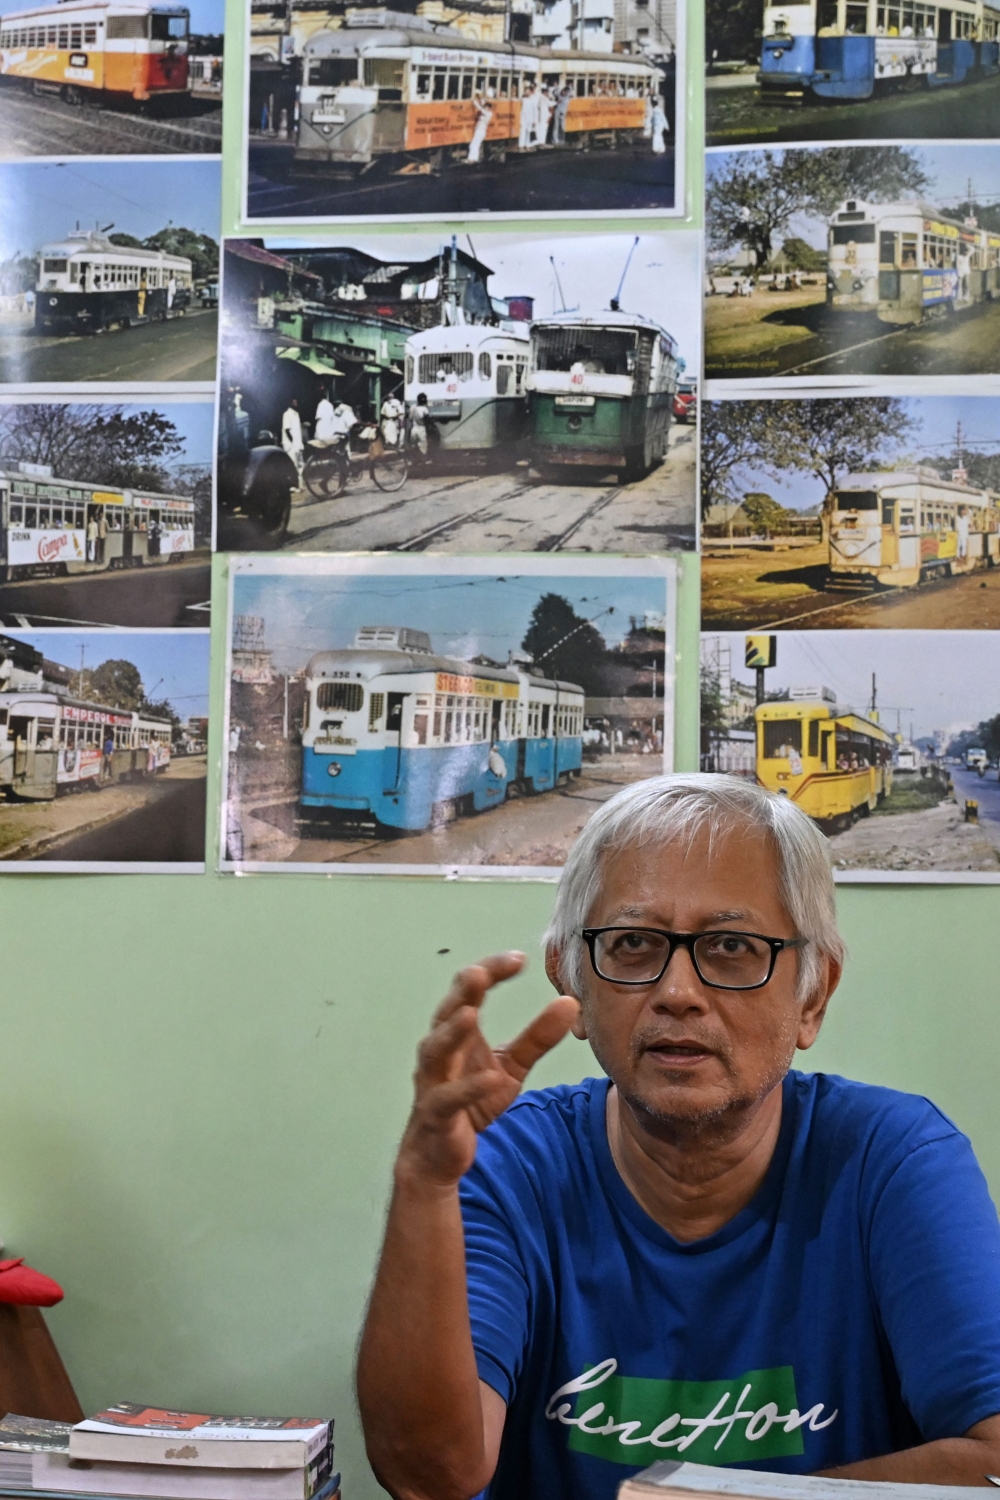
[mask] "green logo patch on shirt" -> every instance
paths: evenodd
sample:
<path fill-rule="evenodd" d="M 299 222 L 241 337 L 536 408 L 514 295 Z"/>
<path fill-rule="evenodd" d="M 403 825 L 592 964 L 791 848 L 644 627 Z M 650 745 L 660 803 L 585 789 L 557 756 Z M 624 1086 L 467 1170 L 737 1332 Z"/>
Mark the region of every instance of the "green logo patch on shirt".
<path fill-rule="evenodd" d="M 804 1452 L 802 1428 L 818 1431 L 835 1421 L 837 1410 L 825 1416 L 823 1402 L 802 1413 L 798 1410 L 793 1368 L 786 1366 L 748 1372 L 732 1379 L 701 1382 L 618 1375 L 616 1360 L 608 1358 L 553 1392 L 546 1408 L 546 1417 L 569 1427 L 568 1448 L 572 1451 L 631 1465 L 646 1465 L 666 1455 L 707 1464 L 723 1464 L 800 1455 Z"/>

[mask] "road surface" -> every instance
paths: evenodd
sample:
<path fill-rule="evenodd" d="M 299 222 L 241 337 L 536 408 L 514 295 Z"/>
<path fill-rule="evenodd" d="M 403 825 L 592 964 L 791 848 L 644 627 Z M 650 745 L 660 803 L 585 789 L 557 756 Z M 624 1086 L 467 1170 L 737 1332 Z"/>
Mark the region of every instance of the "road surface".
<path fill-rule="evenodd" d="M 1000 569 L 979 569 L 965 576 L 936 579 L 908 589 L 859 589 L 855 594 L 826 587 L 826 547 L 765 552 L 744 550 L 722 556 L 711 553 L 711 540 L 704 540 L 702 567 L 702 629 L 725 631 L 780 629 L 882 628 L 893 629 L 1000 629 Z"/>
<path fill-rule="evenodd" d="M 672 149 L 656 157 L 648 147 L 610 151 L 563 151 L 551 147 L 522 156 L 511 154 L 505 163 L 485 163 L 477 167 L 458 165 L 439 175 L 419 173 L 346 181 L 325 175 L 320 168 L 295 169 L 293 144 L 251 139 L 249 154 L 248 217 L 257 218 L 335 217 L 339 215 L 456 214 L 500 212 L 567 212 L 587 210 L 662 209 L 674 206 L 674 170 Z"/>
<path fill-rule="evenodd" d="M 718 146 L 792 141 L 961 139 L 994 138 L 1000 130 L 1000 77 L 982 79 L 953 88 L 889 91 L 867 101 L 833 103 L 815 100 L 796 105 L 763 101 L 753 74 L 709 78 L 706 97 L 707 145 Z"/>
<path fill-rule="evenodd" d="M 991 769 L 981 779 L 975 771 L 969 771 L 962 767 L 954 766 L 948 768 L 954 785 L 957 804 L 962 808 L 967 800 L 978 801 L 978 820 L 983 833 L 1000 848 L 1000 782 L 997 778 L 997 770 Z"/>
<path fill-rule="evenodd" d="M 200 557 L 189 562 L 59 579 L 31 579 L 10 583 L 0 583 L 0 627 L 21 628 L 84 624 L 110 627 L 167 628 L 175 627 L 208 628 L 211 585 L 211 563 Z"/>
<path fill-rule="evenodd" d="M 9 323 L 0 323 L 0 383 L 43 383 L 167 381 L 215 381 L 218 310 L 194 309 L 182 316 L 129 329 L 82 335 L 36 335 L 31 324 L 12 332 Z"/>
<path fill-rule="evenodd" d="M 335 500 L 317 500 L 306 491 L 296 493 L 284 547 L 298 551 L 343 551 L 364 550 L 489 552 L 573 550 L 577 551 L 646 553 L 695 547 L 695 431 L 687 426 L 673 428 L 667 460 L 635 484 L 619 484 L 616 475 L 575 471 L 567 481 L 544 482 L 528 469 L 466 473 L 437 470 L 429 476 L 411 477 L 396 494 L 382 493 L 366 475 Z M 250 551 L 262 543 L 251 522 L 239 517 L 220 518 L 219 548 Z"/>
<path fill-rule="evenodd" d="M 205 756 L 173 758 L 166 771 L 150 779 L 119 783 L 110 787 L 65 792 L 49 802 L 0 802 L 0 861 L 33 861 L 98 860 L 192 862 L 204 859 L 206 763 Z"/>
<path fill-rule="evenodd" d="M 183 100 L 187 112 L 156 116 L 118 108 L 73 107 L 53 94 L 35 98 L 27 88 L 8 83 L 0 84 L 0 160 L 43 156 L 220 153 L 222 114 L 221 101 L 204 101 L 195 96 Z"/>
<path fill-rule="evenodd" d="M 934 317 L 919 325 L 894 330 L 871 315 L 829 313 L 823 286 L 804 292 L 780 294 L 761 289 L 748 298 L 708 297 L 706 301 L 706 379 L 768 378 L 783 375 L 942 375 L 995 373 L 1000 371 L 1000 302 L 980 304 L 947 317 Z"/>
<path fill-rule="evenodd" d="M 957 767 L 947 767 L 955 787 L 954 799 L 950 796 L 924 811 L 896 813 L 884 812 L 859 820 L 851 829 L 829 838 L 834 871 L 843 874 L 859 870 L 934 873 L 962 872 L 1000 876 L 1000 791 L 993 772 L 989 780 L 980 781 L 978 777 Z M 965 822 L 964 803 L 969 797 L 979 801 L 979 823 Z M 906 779 L 897 773 L 893 783 L 900 786 Z"/>
<path fill-rule="evenodd" d="M 249 862 L 273 862 L 310 864 L 345 863 L 362 867 L 370 864 L 511 866 L 550 867 L 562 864 L 569 849 L 592 812 L 625 785 L 658 773 L 661 761 L 654 755 L 616 755 L 585 763 L 580 778 L 559 789 L 533 797 L 517 797 L 483 813 L 459 819 L 438 830 L 408 836 L 376 838 L 372 836 L 330 837 L 327 826 L 300 819 L 295 785 L 273 784 L 256 796 L 248 792 L 230 801 L 229 857 Z"/>

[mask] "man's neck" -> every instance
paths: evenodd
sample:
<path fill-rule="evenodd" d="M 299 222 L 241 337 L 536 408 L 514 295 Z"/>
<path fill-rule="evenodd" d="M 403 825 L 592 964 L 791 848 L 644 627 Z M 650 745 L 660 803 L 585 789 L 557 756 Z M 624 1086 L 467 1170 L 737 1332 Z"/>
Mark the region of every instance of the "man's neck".
<path fill-rule="evenodd" d="M 764 1180 L 777 1143 L 781 1123 L 782 1091 L 780 1084 L 734 1119 L 709 1123 L 699 1129 L 655 1130 L 621 1097 L 614 1085 L 609 1091 L 607 1107 L 607 1133 L 613 1160 L 627 1188 L 649 1216 L 677 1240 L 688 1242 L 706 1237 L 718 1231 L 748 1204 Z"/>

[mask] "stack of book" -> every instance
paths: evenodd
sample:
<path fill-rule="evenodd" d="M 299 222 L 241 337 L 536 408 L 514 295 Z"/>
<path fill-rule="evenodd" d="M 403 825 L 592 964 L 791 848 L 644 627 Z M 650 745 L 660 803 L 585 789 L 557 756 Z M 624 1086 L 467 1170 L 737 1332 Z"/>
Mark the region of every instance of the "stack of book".
<path fill-rule="evenodd" d="M 340 1475 L 334 1471 L 333 1421 L 224 1417 L 158 1409 L 122 1402 L 76 1425 L 10 1415 L 0 1421 L 0 1496 L 103 1497 L 107 1500 L 306 1500 L 340 1500 Z"/>

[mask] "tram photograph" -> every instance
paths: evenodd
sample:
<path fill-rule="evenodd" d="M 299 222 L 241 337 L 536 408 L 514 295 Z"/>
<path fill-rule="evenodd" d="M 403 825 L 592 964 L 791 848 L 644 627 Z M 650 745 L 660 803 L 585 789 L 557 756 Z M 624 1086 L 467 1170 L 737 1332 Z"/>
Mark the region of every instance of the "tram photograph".
<path fill-rule="evenodd" d="M 0 382 L 45 386 L 90 380 L 119 383 L 213 380 L 218 311 L 202 290 L 217 279 L 221 176 L 220 163 L 212 159 L 136 161 L 95 160 L 79 165 L 71 158 L 55 163 L 0 163 L 0 192 L 8 209 L 0 231 Z M 170 220 L 180 203 L 183 222 Z"/>
<path fill-rule="evenodd" d="M 460 212 L 507 212 L 671 210 L 676 203 L 675 158 L 677 51 L 675 25 L 656 37 L 615 39 L 612 9 L 599 4 L 592 16 L 559 22 L 551 6 L 533 15 L 500 17 L 493 24 L 459 11 L 451 24 L 407 12 L 369 9 L 330 18 L 329 25 L 299 24 L 291 5 L 290 35 L 262 34 L 251 42 L 251 82 L 248 119 L 246 219 L 295 221 L 336 217 L 448 217 Z"/>
<path fill-rule="evenodd" d="M 227 550 L 648 551 L 694 548 L 696 535 L 695 420 L 700 343 L 697 239 L 685 233 L 552 238 L 491 234 L 486 265 L 472 236 L 398 235 L 390 263 L 382 239 L 296 246 L 231 239 L 224 241 L 216 492 L 219 545 Z"/>
<path fill-rule="evenodd" d="M 220 0 L 192 0 L 192 4 L 151 3 L 147 0 L 63 0 L 59 3 L 11 8 L 0 19 L 0 156 L 9 158 L 52 154 L 209 153 L 221 151 L 221 49 L 223 10 Z"/>
<path fill-rule="evenodd" d="M 85 402 L 0 402 L 0 630 L 9 625 L 57 626 L 73 622 L 113 628 L 205 628 L 211 584 L 211 467 L 214 413 L 210 399 L 155 403 Z"/>
<path fill-rule="evenodd" d="M 142 865 L 187 866 L 204 862 L 205 753 L 190 754 L 192 721 L 203 724 L 208 702 L 208 632 L 117 633 L 110 643 L 97 632 L 0 632 L 0 871 L 36 866 L 49 871 Z"/>
<path fill-rule="evenodd" d="M 993 143 L 781 148 L 707 153 L 707 250 L 705 286 L 706 376 L 711 379 L 772 379 L 795 375 L 816 387 L 832 376 L 956 375 L 996 373 L 1000 364 L 1000 146 Z"/>
<path fill-rule="evenodd" d="M 710 145 L 728 145 L 771 142 L 863 139 L 982 138 L 992 134 L 1000 87 L 1000 6 L 987 0 L 837 0 L 761 0 L 738 8 L 715 2 L 708 6 L 706 31 L 707 137 Z"/>
<path fill-rule="evenodd" d="M 522 558 L 517 576 L 500 573 L 492 558 L 366 559 L 324 558 L 234 560 L 226 733 L 228 753 L 223 867 L 397 867 L 488 866 L 493 869 L 558 866 L 585 817 L 620 785 L 658 773 L 672 752 L 672 564 L 665 560 L 543 560 L 530 569 Z"/>
<path fill-rule="evenodd" d="M 701 769 L 710 772 L 729 770 L 796 802 L 829 838 L 834 875 L 840 881 L 871 879 L 874 871 L 887 881 L 931 881 L 947 873 L 972 882 L 1000 882 L 1000 786 L 996 768 L 1000 739 L 1000 649 L 995 632 L 840 630 L 776 635 L 703 634 L 701 645 Z"/>
<path fill-rule="evenodd" d="M 702 629 L 941 628 L 1000 629 L 1000 398 L 984 396 L 884 396 L 711 401 L 702 410 Z"/>

